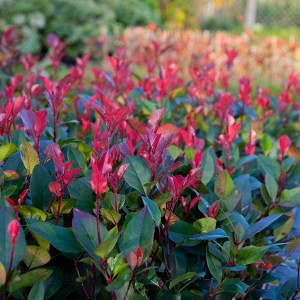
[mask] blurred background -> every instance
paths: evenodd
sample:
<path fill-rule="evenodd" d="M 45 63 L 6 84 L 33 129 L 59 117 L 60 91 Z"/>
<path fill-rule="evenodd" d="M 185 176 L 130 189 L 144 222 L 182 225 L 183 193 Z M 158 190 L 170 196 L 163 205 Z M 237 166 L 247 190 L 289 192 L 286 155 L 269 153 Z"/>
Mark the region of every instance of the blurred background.
<path fill-rule="evenodd" d="M 297 39 L 300 35 L 300 0 L 294 0 L 125 0 L 40 0 L 0 0 L 0 33 L 10 26 L 16 26 L 21 29 L 21 38 L 25 41 L 21 45 L 21 52 L 42 53 L 47 46 L 46 37 L 50 32 L 59 36 L 67 45 L 68 54 L 72 56 L 79 55 L 84 52 L 84 48 L 91 38 L 97 38 L 101 36 L 121 36 L 125 28 L 136 26 L 155 26 L 162 29 L 175 29 L 208 30 L 212 32 L 222 30 L 237 34 L 242 33 L 245 28 L 250 29 L 257 35 L 275 35 L 282 38 L 288 38 L 292 33 Z"/>

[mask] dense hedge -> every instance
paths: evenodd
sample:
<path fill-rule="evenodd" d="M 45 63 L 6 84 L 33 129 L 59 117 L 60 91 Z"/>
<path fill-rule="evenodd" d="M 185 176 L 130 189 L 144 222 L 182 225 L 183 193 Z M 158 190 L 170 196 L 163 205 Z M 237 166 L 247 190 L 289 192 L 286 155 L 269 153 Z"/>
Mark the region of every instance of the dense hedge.
<path fill-rule="evenodd" d="M 54 35 L 48 35 L 50 67 L 43 69 L 43 64 L 29 54 L 13 59 L 11 55 L 1 55 L 1 69 L 12 76 L 0 94 L 0 291 L 2 299 L 235 299 L 296 299 L 299 291 L 299 264 L 296 256 L 299 239 L 297 231 L 296 207 L 300 202 L 300 163 L 296 161 L 299 120 L 299 74 L 292 74 L 276 98 L 260 87 L 255 91 L 250 78 L 241 78 L 233 94 L 229 89 L 230 75 L 237 53 L 227 45 L 222 50 L 225 59 L 220 67 L 202 58 L 197 66 L 190 67 L 190 78 L 186 81 L 178 75 L 179 67 L 171 61 L 159 65 L 160 48 L 157 43 L 149 44 L 155 52 L 147 52 L 143 58 L 147 71 L 146 76 L 133 76 L 125 51 L 121 48 L 109 60 L 112 72 L 92 67 L 92 77 L 85 71 L 90 56 L 79 58 L 66 76 L 59 77 L 64 48 L 61 41 Z M 15 52 L 15 29 L 8 29 L 1 39 L 1 48 L 5 54 Z M 154 53 L 153 64 L 149 64 L 149 53 Z"/>

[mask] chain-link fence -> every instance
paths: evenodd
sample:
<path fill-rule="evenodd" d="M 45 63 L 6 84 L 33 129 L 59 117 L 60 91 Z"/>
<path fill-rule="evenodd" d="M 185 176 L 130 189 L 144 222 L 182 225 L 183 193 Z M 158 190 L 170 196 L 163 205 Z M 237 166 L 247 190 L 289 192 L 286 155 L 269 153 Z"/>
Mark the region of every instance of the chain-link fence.
<path fill-rule="evenodd" d="M 300 27 L 300 17 L 299 19 L 300 11 L 300 0 L 257 0 L 257 13 L 256 22 L 261 24 L 267 27 L 293 27 L 295 26 Z"/>
<path fill-rule="evenodd" d="M 200 20 L 202 29 L 204 25 L 208 29 L 227 29 L 226 27 L 235 26 L 237 23 L 244 24 L 246 15 L 247 2 L 251 0 L 203 0 L 199 9 L 198 19 Z M 256 4 L 256 23 L 262 24 L 264 27 L 271 28 L 275 28 L 300 27 L 300 0 L 255 0 Z"/>

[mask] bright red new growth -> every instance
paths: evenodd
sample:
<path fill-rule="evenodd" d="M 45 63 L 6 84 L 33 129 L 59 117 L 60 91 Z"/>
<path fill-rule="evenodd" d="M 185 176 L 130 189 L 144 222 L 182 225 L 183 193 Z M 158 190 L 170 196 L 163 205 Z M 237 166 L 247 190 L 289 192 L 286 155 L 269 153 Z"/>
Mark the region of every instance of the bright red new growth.
<path fill-rule="evenodd" d="M 256 137 L 256 132 L 252 129 L 250 129 L 249 136 L 249 141 L 245 148 L 245 151 L 247 155 L 253 155 L 255 153 Z"/>
<path fill-rule="evenodd" d="M 8 233 L 11 238 L 11 239 L 13 246 L 16 242 L 16 240 L 19 234 L 20 229 L 19 228 L 19 222 L 17 220 L 13 220 L 9 222 L 8 227 Z"/>
<path fill-rule="evenodd" d="M 100 195 L 104 193 L 106 189 L 107 185 L 107 181 L 106 177 L 98 172 L 93 172 L 91 176 L 91 186 L 95 193 L 95 194 L 99 196 Z"/>
<path fill-rule="evenodd" d="M 282 157 L 283 156 L 287 153 L 290 146 L 291 142 L 290 138 L 286 135 L 281 136 L 278 140 L 279 144 L 279 149 L 281 153 Z"/>

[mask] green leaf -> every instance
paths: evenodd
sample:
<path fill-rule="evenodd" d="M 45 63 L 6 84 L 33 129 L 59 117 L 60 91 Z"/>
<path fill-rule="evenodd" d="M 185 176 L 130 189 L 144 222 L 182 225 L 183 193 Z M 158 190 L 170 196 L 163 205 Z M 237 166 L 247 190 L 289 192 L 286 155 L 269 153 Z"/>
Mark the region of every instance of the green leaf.
<path fill-rule="evenodd" d="M 68 199 L 66 200 L 62 200 L 61 203 L 60 215 L 66 214 L 70 213 L 70 212 L 72 209 L 76 204 L 77 200 L 73 199 Z M 51 205 L 51 210 L 54 215 L 56 215 L 58 207 L 58 202 L 56 202 Z"/>
<path fill-rule="evenodd" d="M 30 175 L 32 174 L 33 170 L 36 165 L 39 165 L 40 162 L 38 154 L 30 144 L 24 139 L 22 147 L 22 160 L 25 167 Z"/>
<path fill-rule="evenodd" d="M 32 206 L 29 206 L 23 205 L 19 207 L 19 213 L 23 216 L 27 218 L 29 218 L 44 221 L 47 219 L 47 214 L 43 211 L 39 209 Z"/>
<path fill-rule="evenodd" d="M 78 145 L 78 150 L 82 152 L 88 160 L 93 152 L 93 149 L 89 146 L 83 141 L 81 139 L 73 138 L 69 138 L 64 140 L 58 143 L 61 148 L 62 148 L 66 145 L 72 143 L 74 143 Z"/>
<path fill-rule="evenodd" d="M 250 225 L 247 230 L 245 234 L 244 239 L 245 240 L 249 238 L 256 236 L 254 235 L 262 231 L 271 225 L 284 215 L 280 214 L 275 214 L 270 216 L 269 216 L 255 223 Z"/>
<path fill-rule="evenodd" d="M 207 266 L 210 272 L 215 279 L 219 282 L 223 281 L 222 280 L 223 275 L 222 266 L 221 262 L 215 256 L 209 252 L 208 247 L 206 250 L 206 260 Z"/>
<path fill-rule="evenodd" d="M 171 289 L 177 285 L 181 283 L 186 283 L 184 282 L 190 281 L 191 284 L 195 279 L 197 279 L 199 276 L 200 275 L 194 272 L 188 272 L 184 274 L 177 277 L 170 282 L 169 289 Z"/>
<path fill-rule="evenodd" d="M 39 208 L 37 209 L 45 210 L 48 206 L 51 200 L 52 196 L 52 194 L 49 189 L 48 186 L 52 179 L 49 173 L 45 167 L 41 165 L 36 165 L 33 170 L 31 177 L 30 184 L 30 189 L 31 199 L 34 207 Z"/>
<path fill-rule="evenodd" d="M 274 231 L 275 240 L 273 241 L 276 242 L 284 238 L 290 233 L 294 226 L 295 220 L 294 214 L 291 212 L 288 213 L 289 218 L 286 223 L 278 228 L 277 227 Z"/>
<path fill-rule="evenodd" d="M 280 172 L 280 166 L 278 162 L 274 159 L 270 157 L 261 155 L 259 155 L 257 160 L 258 164 L 258 165 L 263 172 L 268 173 L 273 175 L 273 176 L 276 180 L 279 178 Z"/>
<path fill-rule="evenodd" d="M 220 291 L 226 292 L 241 296 L 244 295 L 249 287 L 248 285 L 238 279 L 234 278 L 226 278 L 223 282 L 220 288 Z"/>
<path fill-rule="evenodd" d="M 145 206 L 147 206 L 148 209 L 156 225 L 157 226 L 159 227 L 161 220 L 161 213 L 159 208 L 156 203 L 152 200 L 146 197 L 143 197 L 142 195 L 142 199 Z"/>
<path fill-rule="evenodd" d="M 121 214 L 117 212 L 112 210 L 108 210 L 103 208 L 101 208 L 101 214 L 108 220 L 114 224 L 117 224 L 119 221 L 121 217 Z"/>
<path fill-rule="evenodd" d="M 14 153 L 17 151 L 17 147 L 11 142 L 10 143 L 0 146 L 0 162 L 4 161 L 5 160 L 9 157 Z"/>
<path fill-rule="evenodd" d="M 260 141 L 260 144 L 264 152 L 267 153 L 272 149 L 273 144 L 272 139 L 269 135 L 266 134 L 265 133 Z"/>
<path fill-rule="evenodd" d="M 86 177 L 82 178 L 74 179 L 68 186 L 68 190 L 70 194 L 72 199 L 76 199 L 77 200 L 76 204 L 76 208 L 82 211 L 92 213 L 94 206 L 95 196 L 90 184 L 90 180 Z"/>
<path fill-rule="evenodd" d="M 109 239 L 107 239 L 100 244 L 100 245 L 96 247 L 95 251 L 94 251 L 96 255 L 100 256 L 102 259 L 106 259 L 109 254 L 114 248 L 117 242 L 118 238 L 118 236 L 116 236 Z"/>
<path fill-rule="evenodd" d="M 169 236 L 170 240 L 177 244 L 181 244 L 188 240 L 190 237 L 191 236 L 192 236 L 199 232 L 190 224 L 186 222 L 182 221 L 179 221 L 170 226 L 169 232 Z"/>
<path fill-rule="evenodd" d="M 252 246 L 247 246 L 241 249 L 238 253 L 238 258 L 236 264 L 239 265 L 246 265 L 254 263 L 261 259 L 264 254 L 268 249 L 268 247 L 262 246 L 260 247 L 254 246 L 250 245 Z"/>
<path fill-rule="evenodd" d="M 28 296 L 28 300 L 44 299 L 45 291 L 44 283 L 41 281 L 36 283 L 35 283 L 30 292 Z"/>
<path fill-rule="evenodd" d="M 33 245 L 29 245 L 26 249 L 26 254 L 23 260 L 27 267 L 31 268 L 30 269 L 34 268 L 47 264 L 51 259 L 51 257 L 48 251 L 38 246 Z"/>
<path fill-rule="evenodd" d="M 147 195 L 148 193 L 148 189 L 144 186 L 145 184 L 150 182 L 151 180 L 151 173 L 150 169 L 148 165 L 142 158 L 135 156 L 127 156 L 124 160 L 125 165 L 127 162 L 129 165 L 126 172 L 124 176 L 125 181 L 132 187 L 134 188 L 141 193 Z"/>
<path fill-rule="evenodd" d="M 298 284 L 298 280 L 294 277 L 290 278 L 282 285 L 281 291 L 282 299 L 287 300 L 292 298 L 294 294 L 297 289 Z"/>
<path fill-rule="evenodd" d="M 299 187 L 288 190 L 283 190 L 280 196 L 280 200 L 279 205 L 285 207 L 294 207 L 299 204 L 300 204 L 300 189 Z"/>
<path fill-rule="evenodd" d="M 192 148 L 188 147 L 187 146 L 184 150 L 185 155 L 186 157 L 189 161 L 194 160 L 195 154 L 196 154 L 196 150 Z"/>
<path fill-rule="evenodd" d="M 35 269 L 15 277 L 13 281 L 9 283 L 9 292 L 12 293 L 16 292 L 18 290 L 23 288 L 30 287 L 37 283 L 47 279 L 52 273 L 52 270 L 43 268 L 39 269 Z"/>
<path fill-rule="evenodd" d="M 90 214 L 74 209 L 73 211 L 74 215 L 72 223 L 72 227 L 76 238 L 86 251 L 94 258 L 99 259 L 94 252 L 95 248 L 99 245 L 98 240 L 97 228 L 96 223 L 96 218 Z M 101 240 L 104 240 L 107 234 L 107 229 L 99 222 Z"/>
<path fill-rule="evenodd" d="M 270 197 L 271 197 L 272 201 L 275 201 L 278 191 L 278 184 L 274 178 L 270 173 L 266 173 L 265 181 L 266 187 L 267 190 Z"/>
<path fill-rule="evenodd" d="M 132 275 L 132 274 L 131 270 L 127 268 L 127 269 L 122 270 L 118 275 L 116 279 L 114 279 L 112 283 L 109 284 L 106 288 L 107 291 L 110 292 L 115 291 L 123 287 L 130 279 Z"/>
<path fill-rule="evenodd" d="M 4 266 L 0 261 L 0 287 L 5 284 L 6 280 L 6 271 Z"/>
<path fill-rule="evenodd" d="M 15 215 L 12 214 L 10 209 L 4 205 L 3 205 L 0 211 L 0 261 L 4 266 L 7 273 L 10 264 L 11 254 L 12 242 L 7 230 L 9 222 L 16 219 Z M 19 234 L 16 239 L 15 250 L 12 265 L 12 269 L 16 268 L 17 266 L 22 260 L 25 255 L 26 251 L 26 242 L 24 233 L 21 225 L 19 223 Z"/>
<path fill-rule="evenodd" d="M 214 190 L 215 194 L 221 198 L 223 198 L 227 196 L 231 193 L 234 188 L 234 184 L 230 176 L 227 171 L 228 170 L 223 170 L 217 177 L 215 183 L 215 188 Z"/>
<path fill-rule="evenodd" d="M 212 153 L 213 152 L 211 148 L 204 151 L 203 156 L 201 163 L 202 175 L 201 180 L 205 185 L 210 182 L 213 177 L 215 170 L 215 160 Z"/>
<path fill-rule="evenodd" d="M 168 148 L 168 151 L 170 155 L 173 160 L 177 160 L 176 159 L 181 153 L 181 152 L 180 148 L 176 147 L 178 146 L 172 145 Z"/>
<path fill-rule="evenodd" d="M 108 258 L 107 262 L 108 264 L 110 274 L 114 275 L 112 276 L 114 277 L 118 275 L 118 273 L 119 273 L 127 267 L 128 265 L 124 260 L 122 253 L 120 253 L 113 257 Z"/>
<path fill-rule="evenodd" d="M 153 243 L 154 233 L 154 224 L 150 213 L 146 206 L 144 208 L 135 214 L 131 219 L 123 230 L 123 234 L 121 236 L 119 243 L 119 247 L 125 258 L 132 250 L 135 254 L 137 247 L 140 246 L 142 250 L 143 255 L 143 259 L 147 258 L 147 257 L 151 251 Z"/>
<path fill-rule="evenodd" d="M 76 240 L 72 231 L 67 228 L 62 227 L 46 222 L 35 221 L 37 222 L 27 224 L 29 229 L 29 230 L 44 239 L 50 242 L 54 247 L 63 252 L 70 253 L 78 253 L 82 251 L 80 244 Z"/>
<path fill-rule="evenodd" d="M 212 254 L 221 261 L 227 263 L 229 262 L 229 260 L 228 256 L 224 255 L 215 244 L 214 242 L 208 242 L 208 247 L 211 254 Z"/>
<path fill-rule="evenodd" d="M 247 156 L 240 158 L 236 163 L 237 166 L 241 166 L 245 164 L 247 164 L 257 159 L 257 156 L 255 155 L 247 155 Z"/>
<path fill-rule="evenodd" d="M 87 171 L 86 159 L 83 153 L 80 151 L 72 147 L 69 147 L 67 153 L 68 162 L 69 161 L 73 161 L 72 167 L 75 168 L 81 168 L 83 174 L 85 175 Z"/>
<path fill-rule="evenodd" d="M 223 229 L 219 228 L 212 230 L 213 231 L 197 234 L 195 234 L 189 237 L 190 240 L 195 240 L 199 241 L 208 240 L 213 240 L 221 238 L 229 238 L 228 236 Z"/>
<path fill-rule="evenodd" d="M 215 228 L 216 230 L 216 219 L 210 217 L 208 218 L 203 218 L 196 220 L 193 224 L 194 227 L 200 232 L 209 232 L 214 230 Z"/>
<path fill-rule="evenodd" d="M 64 275 L 62 269 L 61 269 L 57 267 L 51 267 L 51 270 L 53 270 L 52 274 L 44 281 L 43 282 L 45 289 L 45 298 L 43 299 L 48 299 L 50 298 L 58 292 L 60 288 L 63 284 L 64 280 Z"/>

